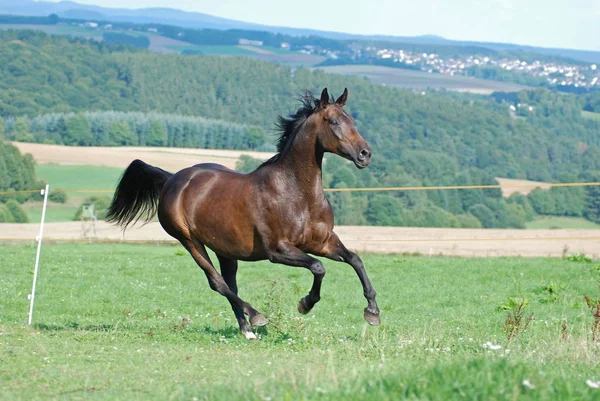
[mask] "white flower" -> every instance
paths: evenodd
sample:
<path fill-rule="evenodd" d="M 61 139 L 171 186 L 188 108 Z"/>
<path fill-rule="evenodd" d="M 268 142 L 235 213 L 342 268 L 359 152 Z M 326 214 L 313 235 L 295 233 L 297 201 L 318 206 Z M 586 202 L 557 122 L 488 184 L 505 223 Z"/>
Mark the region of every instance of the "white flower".
<path fill-rule="evenodd" d="M 529 389 L 535 389 L 535 385 L 532 383 L 531 383 L 529 379 L 526 379 L 522 381 L 523 388 L 524 387 L 525 387 Z"/>
<path fill-rule="evenodd" d="M 498 350 L 502 349 L 502 346 L 500 345 L 495 345 L 489 341 L 484 344 L 483 343 L 483 348 L 485 348 L 491 350 Z"/>
<path fill-rule="evenodd" d="M 600 389 L 600 381 L 593 381 L 588 379 L 587 381 L 586 379 L 586 384 L 591 388 L 596 389 Z"/>

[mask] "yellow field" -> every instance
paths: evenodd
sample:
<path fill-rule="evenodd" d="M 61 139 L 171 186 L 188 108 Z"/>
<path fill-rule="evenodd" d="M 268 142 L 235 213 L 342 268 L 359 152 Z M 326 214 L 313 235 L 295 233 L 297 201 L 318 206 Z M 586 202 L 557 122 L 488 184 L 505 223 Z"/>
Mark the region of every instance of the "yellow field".
<path fill-rule="evenodd" d="M 263 152 L 181 148 L 155 147 L 78 147 L 12 142 L 23 153 L 31 153 L 38 164 L 81 165 L 89 165 L 125 168 L 134 159 L 140 159 L 152 165 L 171 171 L 176 171 L 200 163 L 218 163 L 233 169 L 237 161 L 242 154 L 265 160 L 271 157 L 273 153 Z"/>

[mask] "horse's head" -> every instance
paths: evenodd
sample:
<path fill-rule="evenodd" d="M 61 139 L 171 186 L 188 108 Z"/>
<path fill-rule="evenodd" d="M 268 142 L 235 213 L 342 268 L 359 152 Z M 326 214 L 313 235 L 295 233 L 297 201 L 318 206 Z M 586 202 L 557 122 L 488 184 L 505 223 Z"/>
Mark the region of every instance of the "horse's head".
<path fill-rule="evenodd" d="M 334 153 L 352 161 L 357 167 L 362 169 L 369 165 L 371 160 L 372 152 L 368 144 L 356 130 L 352 116 L 343 110 L 348 94 L 347 88 L 342 95 L 332 104 L 326 87 L 322 92 L 319 103 L 319 109 L 312 115 L 317 125 L 317 133 L 320 144 L 324 151 Z"/>

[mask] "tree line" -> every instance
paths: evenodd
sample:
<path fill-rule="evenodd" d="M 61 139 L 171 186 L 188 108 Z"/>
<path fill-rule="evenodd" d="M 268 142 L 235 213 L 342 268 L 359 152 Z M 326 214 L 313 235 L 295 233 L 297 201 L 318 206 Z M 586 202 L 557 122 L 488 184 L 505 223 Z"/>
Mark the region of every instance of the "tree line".
<path fill-rule="evenodd" d="M 25 116 L 13 117 L 6 117 L 0 124 L 3 124 L 6 138 L 13 141 L 68 145 L 73 146 L 155 146 L 188 147 L 216 149 L 262 149 L 266 138 L 261 127 L 252 127 L 242 124 L 198 117 L 159 113 L 125 112 L 108 111 L 104 112 L 87 112 L 75 113 L 53 113 L 30 117 Z M 272 145 L 267 150 L 275 149 Z"/>

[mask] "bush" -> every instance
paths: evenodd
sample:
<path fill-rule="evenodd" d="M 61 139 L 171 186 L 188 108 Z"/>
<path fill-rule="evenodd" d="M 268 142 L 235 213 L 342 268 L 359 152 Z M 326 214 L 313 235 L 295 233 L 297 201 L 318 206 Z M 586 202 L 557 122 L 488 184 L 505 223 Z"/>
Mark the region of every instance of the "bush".
<path fill-rule="evenodd" d="M 263 163 L 263 161 L 252 157 L 247 155 L 241 155 L 235 166 L 236 170 L 240 172 L 247 173 L 254 171 L 257 168 Z"/>
<path fill-rule="evenodd" d="M 480 221 L 476 217 L 471 214 L 466 213 L 468 214 L 460 214 L 456 216 L 460 224 L 461 229 L 462 228 L 482 228 L 482 225 Z"/>
<path fill-rule="evenodd" d="M 469 213 L 475 216 L 481 223 L 484 228 L 492 228 L 496 226 L 496 219 L 494 213 L 486 206 L 482 204 L 475 204 L 469 209 Z"/>
<path fill-rule="evenodd" d="M 13 221 L 17 223 L 25 223 L 29 222 L 28 217 L 26 213 L 16 200 L 11 199 L 6 203 L 6 207 L 9 211 L 13 217 Z"/>
<path fill-rule="evenodd" d="M 65 203 L 67 199 L 67 196 L 65 191 L 61 189 L 57 189 L 53 191 L 51 190 L 49 193 L 48 199 L 53 202 L 58 203 Z"/>
<path fill-rule="evenodd" d="M 0 223 L 12 223 L 14 222 L 14 218 L 12 214 L 8 208 L 4 204 L 0 204 Z"/>

